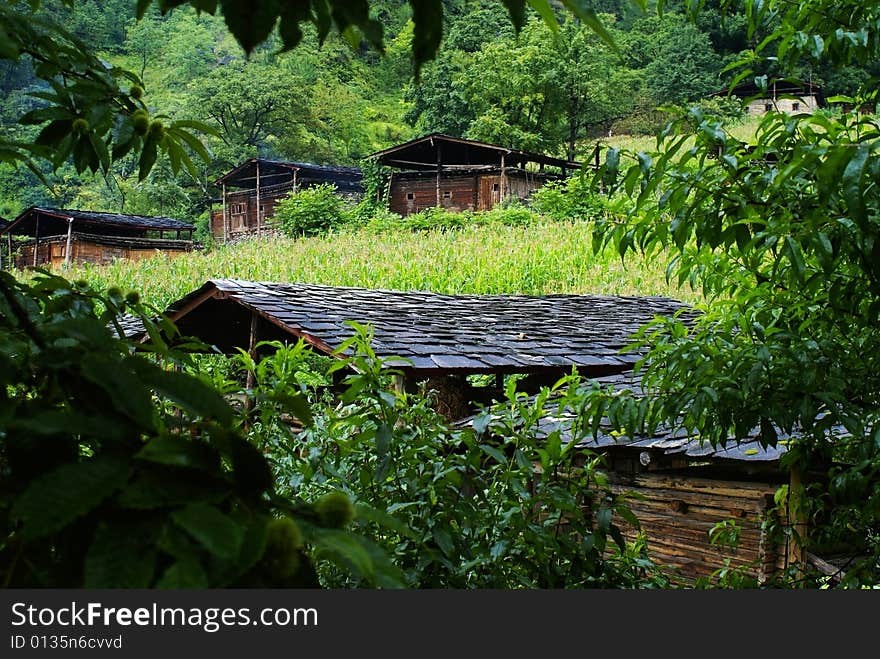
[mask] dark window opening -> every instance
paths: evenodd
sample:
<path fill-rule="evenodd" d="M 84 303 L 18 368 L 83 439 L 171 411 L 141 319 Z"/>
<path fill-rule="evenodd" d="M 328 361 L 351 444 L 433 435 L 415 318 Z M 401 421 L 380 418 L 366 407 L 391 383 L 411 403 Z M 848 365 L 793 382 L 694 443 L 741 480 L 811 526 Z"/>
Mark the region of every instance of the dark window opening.
<path fill-rule="evenodd" d="M 449 199 L 450 197 L 451 199 L 451 191 L 444 191 L 443 194 L 443 198 Z"/>
<path fill-rule="evenodd" d="M 412 192 L 407 192 L 406 195 L 407 200 L 413 200 L 414 198 L 414 193 Z"/>
<path fill-rule="evenodd" d="M 493 186 L 493 192 L 495 192 L 499 191 L 499 183 L 494 183 Z"/>
<path fill-rule="evenodd" d="M 764 108 L 765 112 L 769 112 L 773 110 L 773 106 L 772 103 L 765 103 Z"/>
<path fill-rule="evenodd" d="M 800 108 L 800 103 L 798 102 L 793 102 L 792 105 L 792 110 L 794 111 L 798 111 Z"/>

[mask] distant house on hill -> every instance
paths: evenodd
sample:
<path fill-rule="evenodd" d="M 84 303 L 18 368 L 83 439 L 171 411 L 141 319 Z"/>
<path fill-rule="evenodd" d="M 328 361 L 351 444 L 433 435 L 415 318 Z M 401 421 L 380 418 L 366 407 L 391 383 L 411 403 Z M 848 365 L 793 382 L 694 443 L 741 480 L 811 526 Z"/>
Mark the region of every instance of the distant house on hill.
<path fill-rule="evenodd" d="M 37 207 L 31 207 L 0 229 L 0 236 L 6 236 L 4 263 L 18 268 L 88 262 L 98 264 L 106 264 L 118 258 L 139 259 L 153 256 L 160 252 L 176 255 L 191 251 L 196 247 L 193 241 L 194 225 L 171 218 Z M 14 236 L 28 238 L 24 240 L 14 240 Z"/>
<path fill-rule="evenodd" d="M 456 211 L 471 210 L 489 210 L 506 198 L 525 199 L 547 181 L 562 178 L 581 167 L 580 163 L 441 134 L 431 134 L 367 156 L 394 170 L 389 185 L 389 209 L 404 216 L 432 207 L 441 207 Z"/>
<path fill-rule="evenodd" d="M 357 198 L 363 193 L 362 174 L 359 168 L 320 165 L 255 158 L 248 160 L 214 182 L 221 190 L 221 207 L 211 211 L 211 232 L 215 239 L 223 242 L 248 234 L 259 233 L 272 226 L 271 220 L 278 202 L 290 193 L 323 184 L 332 184 L 340 195 Z"/>
<path fill-rule="evenodd" d="M 826 102 L 821 87 L 809 82 L 774 81 L 768 84 L 765 91 L 753 82 L 742 83 L 731 89 L 720 90 L 711 95 L 716 97 L 729 96 L 740 98 L 746 103 L 749 116 L 760 116 L 771 111 L 780 112 L 788 114 L 809 113 L 826 106 Z"/>

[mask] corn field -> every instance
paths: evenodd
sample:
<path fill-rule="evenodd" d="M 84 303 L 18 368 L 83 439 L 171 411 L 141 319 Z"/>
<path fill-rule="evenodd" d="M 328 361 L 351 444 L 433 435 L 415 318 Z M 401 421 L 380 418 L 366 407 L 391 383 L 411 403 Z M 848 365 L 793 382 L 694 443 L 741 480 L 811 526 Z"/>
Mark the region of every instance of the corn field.
<path fill-rule="evenodd" d="M 61 273 L 72 280 L 82 279 L 101 289 L 115 286 L 125 291 L 138 291 L 144 301 L 161 309 L 214 277 L 407 290 L 428 290 L 441 293 L 514 294 L 582 293 L 624 295 L 662 295 L 690 301 L 699 299 L 695 292 L 666 285 L 663 260 L 628 261 L 625 268 L 612 249 L 596 255 L 591 251 L 591 223 L 573 221 L 562 223 L 539 223 L 523 227 L 497 224 L 420 232 L 397 230 L 384 232 L 352 231 L 296 240 L 282 237 L 254 239 L 171 258 L 164 255 L 135 262 L 120 260 L 108 265 L 81 264 Z"/>

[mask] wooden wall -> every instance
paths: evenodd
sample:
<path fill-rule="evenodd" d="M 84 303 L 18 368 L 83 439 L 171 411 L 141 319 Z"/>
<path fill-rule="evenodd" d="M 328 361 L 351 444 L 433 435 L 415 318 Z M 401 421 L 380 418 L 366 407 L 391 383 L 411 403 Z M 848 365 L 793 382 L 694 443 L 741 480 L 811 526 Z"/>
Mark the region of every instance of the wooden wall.
<path fill-rule="evenodd" d="M 502 200 L 502 193 L 505 198 L 513 197 L 524 200 L 543 184 L 543 178 L 515 170 L 506 173 L 503 181 L 500 173 L 476 173 L 464 174 L 446 173 L 441 176 L 439 183 L 439 206 L 458 212 L 468 210 L 489 210 Z M 404 216 L 438 206 L 438 182 L 435 174 L 420 175 L 398 175 L 392 177 L 389 201 L 389 210 Z"/>
<path fill-rule="evenodd" d="M 725 559 L 729 559 L 731 566 L 744 567 L 748 574 L 763 582 L 776 572 L 784 555 L 783 548 L 773 546 L 762 527 L 762 522 L 774 507 L 773 496 L 779 486 L 770 483 L 713 479 L 681 474 L 669 474 L 644 472 L 634 476 L 613 475 L 612 489 L 616 493 L 635 492 L 644 498 L 628 499 L 628 505 L 639 520 L 647 540 L 649 556 L 658 564 L 668 566 L 680 577 L 682 583 L 692 582 L 700 577 L 708 577 L 715 571 L 725 567 Z M 734 520 L 741 529 L 739 545 L 734 549 L 711 545 L 708 533 L 714 525 L 725 520 Z M 636 538 L 636 530 L 624 524 L 623 532 L 628 541 Z"/>
<path fill-rule="evenodd" d="M 180 248 L 180 243 L 189 241 L 176 241 L 165 249 L 103 245 L 79 239 L 73 239 L 71 247 L 71 263 L 91 263 L 100 265 L 112 263 L 115 259 L 124 259 L 137 260 L 154 257 L 159 253 L 175 256 L 192 251 L 192 243 L 187 250 Z M 66 237 L 53 237 L 39 243 L 37 247 L 37 266 L 62 266 L 66 260 Z M 27 244 L 15 248 L 14 266 L 21 269 L 34 266 L 34 244 Z"/>

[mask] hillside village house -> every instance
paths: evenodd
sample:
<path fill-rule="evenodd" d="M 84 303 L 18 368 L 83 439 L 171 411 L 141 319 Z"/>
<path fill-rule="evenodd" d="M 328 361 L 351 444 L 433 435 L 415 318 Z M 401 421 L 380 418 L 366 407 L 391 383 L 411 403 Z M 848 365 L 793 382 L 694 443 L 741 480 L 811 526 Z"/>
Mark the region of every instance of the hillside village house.
<path fill-rule="evenodd" d="M 566 177 L 571 172 L 581 167 L 580 163 L 441 134 L 431 134 L 372 154 L 368 157 L 393 170 L 388 188 L 390 210 L 403 216 L 433 207 L 441 207 L 456 211 L 489 210 L 502 201 L 511 198 L 523 200 L 548 181 Z"/>
<path fill-rule="evenodd" d="M 747 106 L 749 116 L 761 116 L 768 112 L 774 111 L 788 114 L 809 113 L 826 106 L 826 102 L 821 87 L 810 82 L 802 83 L 783 81 L 774 81 L 768 85 L 766 91 L 761 89 L 753 82 L 739 84 L 731 90 L 724 89 L 711 95 L 716 97 L 729 96 L 740 98 Z"/>
<path fill-rule="evenodd" d="M 194 225 L 171 218 L 40 207 L 30 207 L 0 230 L 0 237 L 5 237 L 4 265 L 18 268 L 67 265 L 74 263 L 106 264 L 118 258 L 137 259 L 155 256 L 159 252 L 174 255 L 190 252 L 197 247 L 193 240 Z"/>
<path fill-rule="evenodd" d="M 211 211 L 211 232 L 215 239 L 223 242 L 246 235 L 262 232 L 271 228 L 275 207 L 287 195 L 303 189 L 323 184 L 332 184 L 340 195 L 358 199 L 362 191 L 362 173 L 358 168 L 320 165 L 251 158 L 215 181 L 215 185 L 221 189 L 220 208 Z"/>

